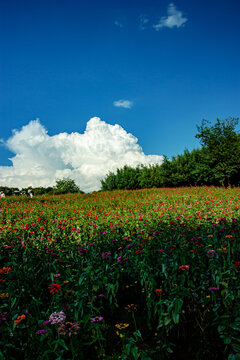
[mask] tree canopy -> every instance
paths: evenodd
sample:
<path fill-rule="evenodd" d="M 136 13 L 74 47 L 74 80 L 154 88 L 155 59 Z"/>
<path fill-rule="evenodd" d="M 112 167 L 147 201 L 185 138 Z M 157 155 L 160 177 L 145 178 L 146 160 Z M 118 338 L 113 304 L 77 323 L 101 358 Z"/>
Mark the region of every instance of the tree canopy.
<path fill-rule="evenodd" d="M 168 187 L 209 185 L 226 186 L 233 185 L 238 186 L 240 183 L 240 136 L 236 129 L 239 119 L 230 117 L 224 120 L 217 120 L 213 126 L 208 120 L 202 120 L 202 124 L 197 126 L 197 131 L 196 138 L 200 139 L 201 148 L 190 151 L 186 148 L 184 153 L 173 157 L 171 160 L 165 156 L 162 164 L 147 166 L 142 165 L 135 168 L 125 166 L 121 169 L 117 169 L 115 174 L 111 172 L 102 182 L 102 190 L 125 189 L 132 189 L 158 187 Z"/>
<path fill-rule="evenodd" d="M 60 179 L 56 180 L 56 183 L 55 188 L 58 194 L 59 193 L 65 194 L 68 193 L 76 193 L 80 191 L 80 188 L 76 185 L 75 181 L 69 178 L 62 178 L 64 179 Z"/>

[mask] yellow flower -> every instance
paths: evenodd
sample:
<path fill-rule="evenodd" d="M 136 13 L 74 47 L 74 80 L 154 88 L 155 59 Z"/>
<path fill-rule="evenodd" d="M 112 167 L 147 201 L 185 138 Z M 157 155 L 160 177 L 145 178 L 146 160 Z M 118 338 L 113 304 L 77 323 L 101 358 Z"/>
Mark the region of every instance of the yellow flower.
<path fill-rule="evenodd" d="M 5 298 L 9 297 L 9 294 L 7 293 L 2 293 L 1 295 L 0 293 L 0 298 Z"/>
<path fill-rule="evenodd" d="M 119 323 L 114 326 L 116 327 L 120 330 L 126 329 L 129 325 L 128 323 Z"/>

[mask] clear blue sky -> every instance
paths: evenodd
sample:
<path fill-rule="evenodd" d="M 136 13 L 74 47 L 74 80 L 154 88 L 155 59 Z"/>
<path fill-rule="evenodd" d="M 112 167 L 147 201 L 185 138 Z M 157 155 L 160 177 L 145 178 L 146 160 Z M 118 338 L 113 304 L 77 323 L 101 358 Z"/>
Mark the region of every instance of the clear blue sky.
<path fill-rule="evenodd" d="M 96 115 L 109 124 L 118 124 L 138 138 L 145 153 L 172 156 L 183 152 L 185 147 L 191 149 L 200 145 L 195 137 L 197 124 L 204 118 L 213 122 L 218 118 L 223 119 L 229 116 L 240 117 L 240 73 L 239 69 L 240 49 L 240 37 L 239 24 L 240 0 L 230 0 L 173 1 L 157 0 L 88 1 L 74 0 L 0 0 L 0 139 L 7 140 L 14 128 L 19 129 L 37 117 L 52 135 L 64 132 L 83 132 L 89 119 Z M 0 165 L 11 165 L 7 158 L 13 155 L 0 145 Z M 114 106 L 114 101 L 125 100 L 130 102 L 130 108 Z"/>

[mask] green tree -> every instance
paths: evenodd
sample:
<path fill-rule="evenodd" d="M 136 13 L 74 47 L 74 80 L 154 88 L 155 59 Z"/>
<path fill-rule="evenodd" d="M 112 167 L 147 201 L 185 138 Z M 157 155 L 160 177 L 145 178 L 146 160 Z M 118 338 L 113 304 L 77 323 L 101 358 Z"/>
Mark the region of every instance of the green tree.
<path fill-rule="evenodd" d="M 204 119 L 199 127 L 197 126 L 198 133 L 196 134 L 196 138 L 200 139 L 200 142 L 205 150 L 206 156 L 205 160 L 211 168 L 214 181 L 216 184 L 228 186 L 239 182 L 240 164 L 240 136 L 236 129 L 239 118 L 229 118 L 222 120 L 217 119 L 217 121 L 214 125 L 210 126 L 210 122 Z"/>
<path fill-rule="evenodd" d="M 75 193 L 80 192 L 80 191 L 79 187 L 75 184 L 75 181 L 69 178 L 62 178 L 64 179 L 60 179 L 56 180 L 56 184 L 54 188 L 56 189 L 56 193 L 61 194 L 71 193 Z"/>

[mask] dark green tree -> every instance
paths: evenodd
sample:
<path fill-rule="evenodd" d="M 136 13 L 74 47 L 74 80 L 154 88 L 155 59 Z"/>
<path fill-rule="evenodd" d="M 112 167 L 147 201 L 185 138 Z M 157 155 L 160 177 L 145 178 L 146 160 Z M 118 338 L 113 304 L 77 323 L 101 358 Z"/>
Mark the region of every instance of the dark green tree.
<path fill-rule="evenodd" d="M 208 121 L 204 119 L 199 127 L 197 126 L 198 133 L 196 134 L 196 138 L 198 138 L 205 151 L 205 161 L 212 170 L 212 181 L 217 185 L 227 186 L 238 183 L 240 179 L 239 177 L 240 169 L 240 136 L 235 127 L 238 125 L 238 118 L 229 117 L 228 119 L 222 120 L 217 119 L 216 123 L 213 125 Z"/>
<path fill-rule="evenodd" d="M 69 178 L 62 178 L 64 179 L 60 179 L 56 180 L 56 184 L 54 188 L 56 189 L 56 193 L 61 194 L 71 193 L 75 193 L 80 192 L 80 190 L 78 186 L 76 185 L 75 181 Z"/>

